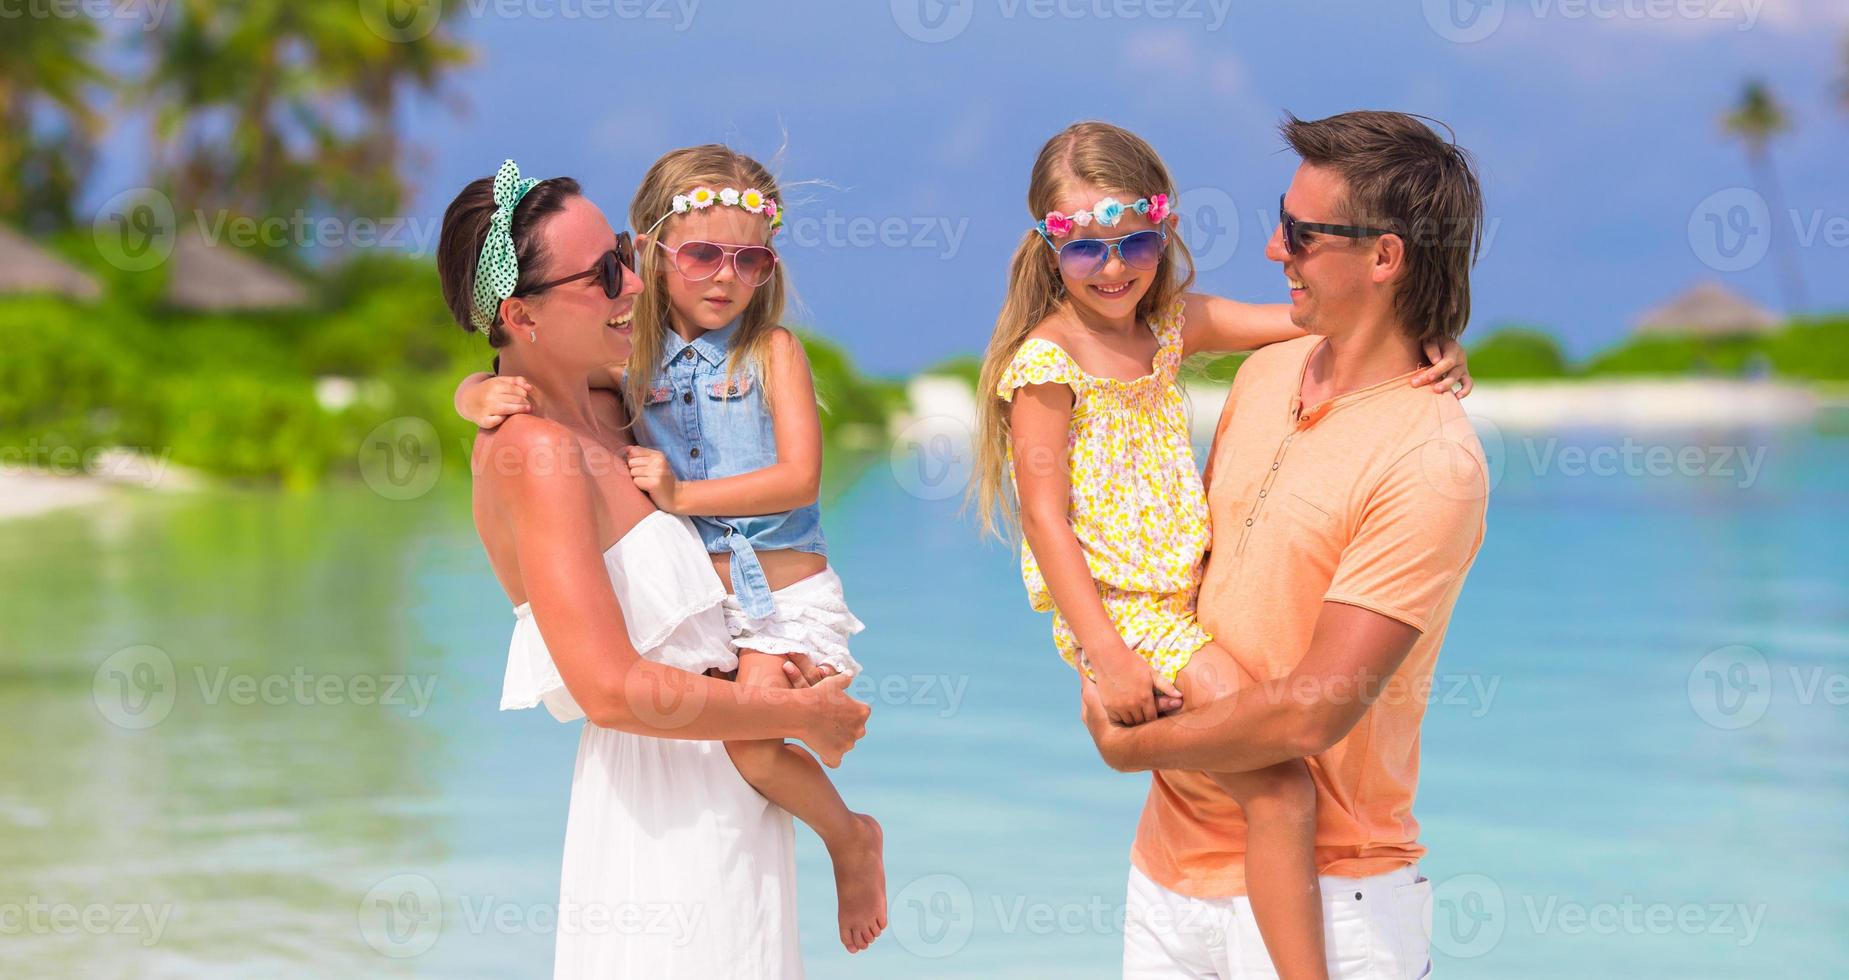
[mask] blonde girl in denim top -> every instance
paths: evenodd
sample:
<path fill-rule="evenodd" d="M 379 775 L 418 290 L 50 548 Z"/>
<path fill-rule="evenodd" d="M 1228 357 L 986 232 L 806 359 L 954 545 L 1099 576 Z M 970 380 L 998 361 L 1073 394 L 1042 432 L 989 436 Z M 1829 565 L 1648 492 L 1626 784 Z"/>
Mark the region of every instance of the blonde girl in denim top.
<path fill-rule="evenodd" d="M 686 484 L 770 471 L 779 464 L 778 443 L 760 367 L 738 363 L 743 317 L 688 340 L 672 332 L 663 337 L 650 384 L 641 394 L 642 411 L 637 415 L 643 442 L 666 458 L 673 483 L 682 496 L 689 492 Z M 728 605 L 742 633 L 752 633 L 762 653 L 805 653 L 838 672 L 855 673 L 859 668 L 847 650 L 846 637 L 862 628 L 840 600 L 840 579 L 825 563 L 826 550 L 817 502 L 809 502 L 780 512 L 719 517 L 687 509 L 711 553 L 726 556 L 732 595 Z M 817 631 L 787 613 L 781 616 L 758 552 L 798 552 L 785 560 L 795 569 L 820 569 L 781 590 L 788 602 L 800 599 L 823 612 L 830 628 Z M 650 472 L 648 454 L 636 453 L 637 469 L 654 480 L 652 491 L 664 496 L 662 472 Z M 786 332 L 776 341 L 794 361 L 802 356 L 799 344 Z M 799 474 L 790 483 L 802 487 Z"/>
<path fill-rule="evenodd" d="M 825 672 L 856 673 L 861 669 L 848 650 L 848 638 L 864 628 L 845 603 L 841 581 L 828 564 L 817 504 L 822 457 L 821 426 L 809 367 L 799 339 L 781 325 L 786 281 L 772 243 L 783 218 L 777 180 L 758 162 L 717 143 L 669 151 L 649 169 L 629 208 L 643 287 L 634 305 L 632 350 L 620 389 L 641 444 L 627 450 L 632 477 L 662 510 L 692 518 L 727 588 L 725 611 L 741 684 L 788 688 L 784 660 L 805 656 Z M 733 763 L 751 787 L 813 828 L 828 848 L 835 870 L 840 938 L 850 953 L 866 949 L 887 924 L 881 829 L 873 817 L 849 811 L 812 754 L 780 741 L 726 742 Z M 528 408 L 519 378 L 471 384 L 457 392 L 458 411 L 482 426 Z"/>

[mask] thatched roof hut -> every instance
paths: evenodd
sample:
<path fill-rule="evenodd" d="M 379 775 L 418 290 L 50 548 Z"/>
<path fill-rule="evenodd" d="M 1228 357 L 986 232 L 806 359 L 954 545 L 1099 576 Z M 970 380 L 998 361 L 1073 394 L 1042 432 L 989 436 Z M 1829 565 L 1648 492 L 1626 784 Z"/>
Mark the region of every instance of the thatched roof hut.
<path fill-rule="evenodd" d="M 0 294 L 45 293 L 83 300 L 94 300 L 100 296 L 101 289 L 97 281 L 87 273 L 45 251 L 30 240 L 8 228 L 0 227 Z"/>
<path fill-rule="evenodd" d="M 1713 281 L 1703 281 L 1697 283 L 1665 304 L 1640 316 L 1637 322 L 1637 332 L 1649 334 L 1694 334 L 1706 336 L 1734 336 L 1766 333 L 1775 330 L 1781 324 L 1778 317 Z"/>
<path fill-rule="evenodd" d="M 309 298 L 306 286 L 284 272 L 240 253 L 233 248 L 210 245 L 199 235 L 181 234 L 174 246 L 167 300 L 174 308 L 199 312 L 288 309 L 305 305 Z"/>

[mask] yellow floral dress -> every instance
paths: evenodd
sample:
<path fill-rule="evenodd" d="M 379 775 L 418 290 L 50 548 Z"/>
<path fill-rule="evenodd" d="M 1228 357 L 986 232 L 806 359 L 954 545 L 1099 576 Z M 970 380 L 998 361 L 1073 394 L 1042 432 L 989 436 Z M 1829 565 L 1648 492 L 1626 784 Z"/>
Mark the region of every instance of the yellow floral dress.
<path fill-rule="evenodd" d="M 1171 683 L 1195 651 L 1212 639 L 1195 620 L 1196 597 L 1211 532 L 1207 504 L 1191 451 L 1181 391 L 1175 382 L 1182 354 L 1182 300 L 1149 323 L 1160 344 L 1151 373 L 1132 382 L 1089 375 L 1058 345 L 1038 337 L 1024 342 L 997 385 L 996 396 L 1009 401 L 1018 387 L 1053 382 L 1069 386 L 1076 396 L 1067 448 L 1071 493 L 1069 519 L 1109 616 L 1126 643 Z M 1077 638 L 1057 608 L 1028 544 L 1022 541 L 1022 573 L 1033 609 L 1053 613 L 1053 638 L 1062 657 L 1077 668 L 1083 661 Z"/>

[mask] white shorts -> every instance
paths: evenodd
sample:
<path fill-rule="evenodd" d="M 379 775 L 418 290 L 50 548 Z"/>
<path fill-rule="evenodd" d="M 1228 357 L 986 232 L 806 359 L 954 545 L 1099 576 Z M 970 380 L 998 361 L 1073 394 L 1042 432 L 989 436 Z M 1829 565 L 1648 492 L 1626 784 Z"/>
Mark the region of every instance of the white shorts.
<path fill-rule="evenodd" d="M 728 593 L 724 602 L 726 624 L 735 650 L 779 654 L 803 653 L 817 664 L 830 666 L 840 673 L 858 674 L 861 668 L 848 651 L 847 640 L 866 627 L 846 606 L 841 578 L 831 567 L 770 593 L 775 609 L 769 616 L 754 619 L 746 616 L 736 597 Z"/>
<path fill-rule="evenodd" d="M 1192 980 L 1236 980 L 1277 977 L 1245 897 L 1196 899 L 1165 889 L 1133 866 L 1129 873 L 1123 969 L 1124 979 L 1185 978 Z M 1431 975 L 1429 954 L 1431 883 L 1410 866 L 1367 878 L 1320 877 L 1329 976 L 1334 980 L 1414 980 Z"/>

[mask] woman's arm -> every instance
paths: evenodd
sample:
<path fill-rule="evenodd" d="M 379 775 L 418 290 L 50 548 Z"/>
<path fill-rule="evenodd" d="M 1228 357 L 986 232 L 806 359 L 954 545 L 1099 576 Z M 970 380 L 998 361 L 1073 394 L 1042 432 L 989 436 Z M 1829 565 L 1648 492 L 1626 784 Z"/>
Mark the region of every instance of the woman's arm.
<path fill-rule="evenodd" d="M 480 478 L 498 481 L 499 515 L 513 530 L 520 573 L 535 619 L 568 690 L 593 724 L 653 737 L 695 740 L 790 738 L 801 740 L 832 768 L 864 733 L 868 707 L 844 694 L 847 676 L 828 677 L 815 687 L 787 691 L 739 685 L 647 661 L 632 647 L 598 547 L 597 498 L 577 438 L 557 424 L 535 419 L 500 434 L 515 464 L 485 467 Z"/>
<path fill-rule="evenodd" d="M 772 333 L 769 362 L 771 405 L 777 461 L 769 466 L 739 475 L 696 481 L 678 481 L 660 451 L 638 447 L 627 450 L 632 476 L 663 511 L 692 516 L 744 516 L 779 513 L 815 503 L 819 496 L 822 462 L 821 426 L 811 371 L 799 340 L 790 332 L 779 327 Z"/>
<path fill-rule="evenodd" d="M 1069 522 L 1071 488 L 1067 446 L 1074 403 L 1073 391 L 1062 383 L 1029 384 L 1016 391 L 1009 411 L 1017 492 L 1020 505 L 1022 531 L 1061 614 L 1070 625 L 1104 689 L 1106 705 L 1113 719 L 1123 724 L 1139 724 L 1157 717 L 1156 691 L 1160 682 L 1146 661 L 1129 649 L 1106 611 L 1082 549 Z M 1180 697 L 1172 687 L 1161 692 L 1168 697 Z"/>
<path fill-rule="evenodd" d="M 1292 323 L 1289 304 L 1250 304 L 1203 293 L 1189 293 L 1184 296 L 1183 357 L 1198 353 L 1251 351 L 1266 345 L 1305 336 L 1306 332 Z M 1442 341 L 1424 345 L 1424 355 L 1433 366 L 1415 375 L 1410 383 L 1414 388 L 1433 384 L 1435 392 L 1449 393 L 1454 383 L 1462 384 L 1456 397 L 1467 396 L 1474 385 L 1467 369 L 1465 351 L 1455 339 L 1447 338 Z"/>

